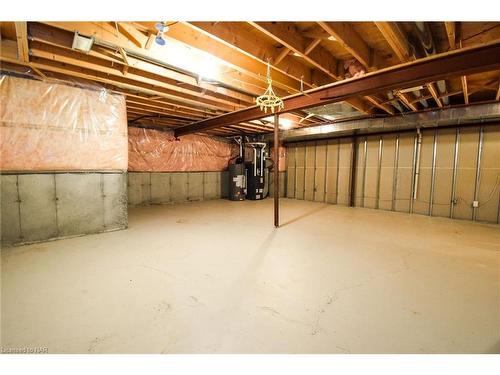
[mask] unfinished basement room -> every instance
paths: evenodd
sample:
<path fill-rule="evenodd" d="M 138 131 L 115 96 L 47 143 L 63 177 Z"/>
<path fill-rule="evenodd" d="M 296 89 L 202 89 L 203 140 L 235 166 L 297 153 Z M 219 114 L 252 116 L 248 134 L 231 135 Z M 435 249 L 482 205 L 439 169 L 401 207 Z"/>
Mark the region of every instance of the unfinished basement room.
<path fill-rule="evenodd" d="M 0 23 L 1 271 L 1 353 L 107 354 L 405 354 L 500 353 L 500 22 L 394 21 L 128 21 L 4 21 Z"/>

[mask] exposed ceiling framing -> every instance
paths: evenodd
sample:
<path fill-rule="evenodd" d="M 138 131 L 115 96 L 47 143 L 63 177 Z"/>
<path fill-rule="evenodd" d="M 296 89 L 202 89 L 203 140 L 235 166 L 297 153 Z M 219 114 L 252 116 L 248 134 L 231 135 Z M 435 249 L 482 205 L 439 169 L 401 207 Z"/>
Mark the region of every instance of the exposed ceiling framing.
<path fill-rule="evenodd" d="M 460 75 L 446 75 L 443 82 L 438 82 L 439 75 L 426 74 L 426 79 L 418 81 L 421 88 L 416 92 L 407 91 L 409 83 L 396 77 L 395 81 L 382 89 L 363 90 L 358 88 L 349 94 L 318 100 L 316 90 L 330 94 L 351 82 L 361 82 L 398 64 L 419 61 L 425 56 L 419 55 L 414 22 L 169 22 L 170 28 L 165 35 L 167 46 L 156 45 L 154 22 L 1 22 L 0 26 L 1 38 L 0 58 L 2 70 L 32 75 L 36 79 L 63 81 L 90 86 L 99 86 L 125 95 L 129 122 L 138 125 L 151 125 L 177 130 L 178 134 L 194 131 L 223 136 L 272 132 L 273 123 L 251 121 L 259 115 L 253 108 L 255 98 L 265 90 L 267 64 L 271 69 L 273 84 L 278 95 L 293 98 L 286 101 L 286 113 L 281 116 L 290 128 L 303 128 L 324 122 L 324 118 L 302 112 L 303 108 L 341 99 L 367 117 L 390 116 L 453 105 L 500 99 L 500 75 L 497 67 L 480 70 L 466 70 Z M 435 45 L 436 55 L 500 41 L 500 23 L 429 22 L 424 25 Z M 202 63 L 208 55 L 218 64 L 213 76 L 206 77 L 190 64 L 184 66 L 172 57 L 172 50 L 190 53 Z M 94 38 L 93 48 L 87 54 L 72 48 L 74 32 Z M 359 64 L 361 78 L 352 79 L 351 64 Z M 249 111 L 254 114 L 249 117 L 232 116 Z"/>

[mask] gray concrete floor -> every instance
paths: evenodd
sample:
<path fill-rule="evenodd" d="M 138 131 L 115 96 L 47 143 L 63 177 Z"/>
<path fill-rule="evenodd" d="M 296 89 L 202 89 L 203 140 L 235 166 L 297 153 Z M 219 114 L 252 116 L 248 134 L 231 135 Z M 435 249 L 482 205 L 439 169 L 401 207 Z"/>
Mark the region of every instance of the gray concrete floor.
<path fill-rule="evenodd" d="M 282 227 L 277 231 L 272 228 L 272 203 L 271 199 L 259 202 L 231 202 L 222 200 L 131 209 L 129 230 L 75 238 L 2 250 L 2 347 L 47 347 L 50 353 L 477 353 L 500 352 L 500 226 L 357 208 L 351 208 L 294 200 L 282 200 Z"/>

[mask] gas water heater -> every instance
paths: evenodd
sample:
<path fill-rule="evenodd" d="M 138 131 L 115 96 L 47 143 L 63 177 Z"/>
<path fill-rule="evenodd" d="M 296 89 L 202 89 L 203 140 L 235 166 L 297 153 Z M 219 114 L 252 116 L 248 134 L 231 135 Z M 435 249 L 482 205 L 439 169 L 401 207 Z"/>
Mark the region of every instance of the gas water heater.
<path fill-rule="evenodd" d="M 242 137 L 235 137 L 234 139 L 239 145 L 239 156 L 234 163 L 229 166 L 229 199 L 236 201 L 241 201 L 245 199 L 246 191 L 246 180 L 244 159 L 243 152 L 243 141 Z"/>
<path fill-rule="evenodd" d="M 250 142 L 245 144 L 253 148 L 253 161 L 245 163 L 246 169 L 246 177 L 247 185 L 246 198 L 252 200 L 259 200 L 265 198 L 264 189 L 265 191 L 265 155 L 264 151 L 266 147 L 266 143 L 260 142 Z"/>

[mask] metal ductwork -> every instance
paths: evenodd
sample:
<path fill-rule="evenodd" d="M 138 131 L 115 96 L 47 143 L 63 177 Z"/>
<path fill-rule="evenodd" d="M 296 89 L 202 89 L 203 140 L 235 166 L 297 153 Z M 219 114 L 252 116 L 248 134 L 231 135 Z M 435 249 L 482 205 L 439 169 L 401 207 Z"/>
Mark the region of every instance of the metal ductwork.
<path fill-rule="evenodd" d="M 435 43 L 434 43 L 430 29 L 426 22 L 414 22 L 415 28 L 415 32 L 418 41 L 423 52 L 423 54 L 416 49 L 416 53 L 419 58 L 428 56 L 433 55 L 436 53 Z M 437 82 L 438 92 L 442 95 L 447 93 L 446 83 L 443 79 Z M 449 99 L 447 96 L 442 98 L 445 105 L 449 105 Z M 426 109 L 429 106 L 425 104 L 420 101 Z M 417 97 L 422 95 L 416 95 Z"/>
<path fill-rule="evenodd" d="M 392 92 L 388 92 L 387 95 L 390 100 L 391 105 L 392 105 L 401 113 L 405 112 L 404 111 L 403 107 L 401 105 L 398 101 L 394 96 Z"/>
<path fill-rule="evenodd" d="M 283 131 L 282 138 L 284 142 L 288 142 L 339 137 L 360 134 L 365 134 L 386 132 L 405 131 L 420 128 L 432 128 L 446 126 L 455 126 L 477 124 L 482 124 L 500 121 L 500 102 L 487 103 L 421 112 L 381 118 L 373 118 L 332 122 L 327 123 L 317 126 L 307 128 Z M 267 138 L 273 137 L 268 134 Z"/>

